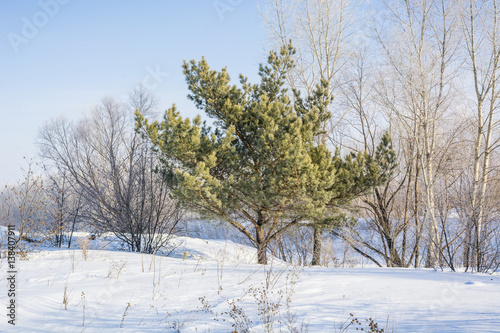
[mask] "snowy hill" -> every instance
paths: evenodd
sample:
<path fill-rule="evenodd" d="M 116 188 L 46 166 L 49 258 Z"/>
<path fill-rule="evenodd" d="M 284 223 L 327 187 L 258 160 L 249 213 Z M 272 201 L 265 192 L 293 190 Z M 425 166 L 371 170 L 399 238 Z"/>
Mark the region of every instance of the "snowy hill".
<path fill-rule="evenodd" d="M 91 242 L 88 250 L 46 249 L 32 255 L 29 260 L 17 261 L 16 302 L 16 328 L 8 324 L 6 315 L 0 323 L 0 332 L 43 332 L 229 332 L 235 329 L 241 332 L 248 328 L 254 332 L 276 331 L 315 332 L 341 332 L 356 317 L 361 324 L 352 323 L 346 332 L 368 327 L 367 319 L 371 317 L 380 327 L 399 332 L 500 332 L 500 275 L 458 273 L 419 269 L 359 268 L 326 268 L 292 267 L 276 260 L 268 266 L 254 265 L 256 250 L 228 241 L 178 237 L 173 240 L 178 245 L 169 257 L 164 257 L 118 251 L 113 248 L 113 244 L 99 239 Z M 7 259 L 0 260 L 3 284 L 7 285 Z M 3 292 L 2 303 L 7 304 L 6 292 Z"/>

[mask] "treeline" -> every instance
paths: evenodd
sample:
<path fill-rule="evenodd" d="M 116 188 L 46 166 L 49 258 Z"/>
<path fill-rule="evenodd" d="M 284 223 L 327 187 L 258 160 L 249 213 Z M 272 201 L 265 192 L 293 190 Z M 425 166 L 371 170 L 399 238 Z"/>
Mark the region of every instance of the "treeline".
<path fill-rule="evenodd" d="M 56 243 L 61 245 L 62 230 L 74 230 L 76 224 L 114 233 L 133 251 L 156 252 L 165 245 L 184 211 L 195 212 L 202 218 L 225 221 L 257 247 L 258 263 L 266 263 L 268 250 L 290 262 L 300 256 L 302 264 L 321 265 L 322 241 L 326 236 L 344 242 L 355 252 L 381 267 L 460 267 L 481 272 L 495 270 L 500 266 L 500 254 L 499 101 L 500 36 L 498 30 L 500 14 L 497 1 L 440 0 L 376 3 L 377 15 L 358 2 L 317 0 L 301 1 L 269 0 L 263 14 L 273 52 L 259 69 L 260 81 L 252 85 L 243 75 L 235 85 L 226 70 L 213 71 L 205 60 L 185 62 L 183 68 L 192 101 L 213 123 L 185 119 L 174 106 L 166 111 L 161 121 L 153 114 L 155 99 L 141 88 L 132 93 L 128 107 L 107 98 L 83 119 L 75 122 L 59 119 L 49 121 L 39 132 L 40 153 L 48 172 L 43 184 L 50 192 L 36 193 L 40 180 L 28 171 L 26 180 L 4 194 L 5 213 L 16 217 L 24 231 L 49 222 Z M 33 210 L 23 208 L 23 194 L 29 191 L 50 201 L 27 199 Z M 51 217 L 31 217 L 30 212 L 49 205 Z"/>

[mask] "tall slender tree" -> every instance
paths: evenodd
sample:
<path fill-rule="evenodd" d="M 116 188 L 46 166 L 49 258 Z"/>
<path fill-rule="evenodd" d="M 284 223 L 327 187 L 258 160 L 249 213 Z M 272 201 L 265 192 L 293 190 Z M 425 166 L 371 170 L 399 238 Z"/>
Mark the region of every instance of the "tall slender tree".
<path fill-rule="evenodd" d="M 419 0 L 415 1 L 395 2 L 387 1 L 386 6 L 388 14 L 386 18 L 393 24 L 388 28 L 376 26 L 375 34 L 387 61 L 387 72 L 391 74 L 387 81 L 397 89 L 397 97 L 393 99 L 383 96 L 392 119 L 396 121 L 398 126 L 404 127 L 414 144 L 416 165 L 419 172 L 423 190 L 424 201 L 422 218 L 426 223 L 428 233 L 427 242 L 427 266 L 432 267 L 438 265 L 441 249 L 435 203 L 437 161 L 438 151 L 442 148 L 437 145 L 445 116 L 449 109 L 453 95 L 453 80 L 456 76 L 457 66 L 455 56 L 458 47 L 457 38 L 457 18 L 453 0 Z"/>
<path fill-rule="evenodd" d="M 464 250 L 464 266 L 480 270 L 483 265 L 484 244 L 482 240 L 485 236 L 483 230 L 487 221 L 487 190 L 490 185 L 492 169 L 490 165 L 491 157 L 494 151 L 499 145 L 500 139 L 494 135 L 498 130 L 497 110 L 500 99 L 500 80 L 499 76 L 500 66 L 500 3 L 496 0 L 486 2 L 482 1 L 464 0 L 461 4 L 461 19 L 466 51 L 468 56 L 467 63 L 470 70 L 474 92 L 472 99 L 472 109 L 474 113 L 474 140 L 472 183 L 470 211 L 466 227 L 466 236 Z"/>

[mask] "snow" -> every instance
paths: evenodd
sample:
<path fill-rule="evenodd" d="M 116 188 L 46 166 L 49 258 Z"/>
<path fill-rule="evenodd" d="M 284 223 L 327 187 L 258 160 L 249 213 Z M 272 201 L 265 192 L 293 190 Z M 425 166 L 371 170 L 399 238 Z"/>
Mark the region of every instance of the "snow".
<path fill-rule="evenodd" d="M 16 326 L 9 325 L 5 314 L 0 322 L 0 332 L 103 332 L 231 332 L 234 321 L 229 313 L 232 300 L 252 323 L 247 324 L 256 332 L 266 331 L 262 313 L 262 301 L 278 305 L 278 311 L 270 311 L 273 329 L 287 331 L 287 325 L 294 326 L 299 332 L 302 325 L 307 325 L 309 332 L 341 332 L 341 327 L 356 317 L 364 326 L 366 318 L 373 318 L 381 327 L 398 332 L 500 332 L 500 275 L 447 272 L 424 269 L 295 267 L 277 260 L 265 266 L 255 264 L 256 253 L 255 249 L 229 241 L 174 237 L 175 248 L 169 257 L 157 256 L 119 251 L 116 244 L 107 237 L 92 241 L 85 261 L 83 250 L 47 248 L 31 255 L 30 260 L 17 260 L 16 303 Z M 0 259 L 2 285 L 7 286 L 7 260 Z M 6 289 L 1 298 L 4 310 L 8 301 Z M 361 326 L 351 325 L 347 331 L 352 331 Z M 67 299 L 63 303 L 66 288 Z"/>

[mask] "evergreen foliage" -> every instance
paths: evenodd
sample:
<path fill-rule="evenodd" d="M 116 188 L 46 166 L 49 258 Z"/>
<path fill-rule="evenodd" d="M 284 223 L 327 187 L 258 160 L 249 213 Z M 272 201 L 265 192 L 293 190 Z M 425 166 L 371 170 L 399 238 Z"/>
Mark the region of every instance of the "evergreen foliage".
<path fill-rule="evenodd" d="M 296 92 L 292 101 L 284 84 L 286 75 L 293 65 L 292 56 L 294 51 L 291 46 L 282 49 L 280 53 L 270 52 L 267 64 L 259 67 L 260 84 L 250 84 L 246 78 L 240 75 L 239 86 L 230 84 L 230 78 L 226 68 L 219 71 L 211 70 L 205 60 L 185 62 L 183 66 L 190 93 L 188 97 L 214 121 L 214 129 L 210 128 L 197 117 L 192 121 L 181 116 L 174 106 L 166 111 L 162 122 L 149 122 L 141 113 L 136 114 L 137 128 L 144 130 L 161 154 L 167 177 L 174 188 L 175 197 L 206 216 L 225 220 L 247 236 L 256 245 L 259 263 L 267 264 L 266 249 L 270 242 L 290 227 L 302 221 L 325 221 L 329 210 L 340 200 L 348 199 L 354 188 L 361 183 L 368 188 L 381 177 L 377 162 L 365 154 L 350 155 L 343 161 L 338 154 L 332 155 L 325 145 L 315 142 L 315 138 L 320 134 L 321 124 L 329 118 L 326 82 L 319 83 L 313 95 L 304 99 Z"/>

